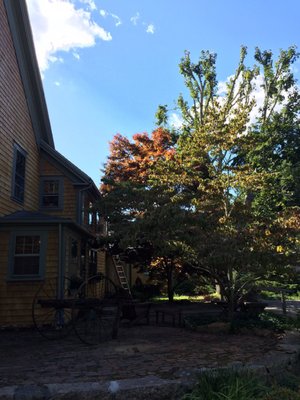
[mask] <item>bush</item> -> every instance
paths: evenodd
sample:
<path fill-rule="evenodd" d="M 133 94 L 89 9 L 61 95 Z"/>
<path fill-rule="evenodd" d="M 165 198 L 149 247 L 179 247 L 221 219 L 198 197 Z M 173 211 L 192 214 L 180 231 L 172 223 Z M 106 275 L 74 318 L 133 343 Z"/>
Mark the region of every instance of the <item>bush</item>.
<path fill-rule="evenodd" d="M 300 328 L 300 318 L 293 318 L 268 312 L 264 312 L 255 317 L 245 314 L 241 314 L 236 317 L 233 321 L 231 326 L 233 332 L 238 332 L 242 328 L 246 328 L 251 329 L 256 328 L 263 329 L 267 329 L 271 330 L 275 332 L 282 332 L 287 330 L 298 329 Z"/>
<path fill-rule="evenodd" d="M 131 289 L 131 290 L 133 297 L 141 301 L 145 301 L 160 295 L 160 288 L 158 285 L 148 284 L 140 284 L 138 285 L 134 285 Z"/>
<path fill-rule="evenodd" d="M 191 277 L 180 282 L 176 284 L 175 285 L 174 290 L 177 295 L 186 295 L 190 296 L 207 295 L 215 293 L 215 287 L 212 285 L 208 283 L 201 281 L 199 281 L 199 277 L 191 276 Z"/>

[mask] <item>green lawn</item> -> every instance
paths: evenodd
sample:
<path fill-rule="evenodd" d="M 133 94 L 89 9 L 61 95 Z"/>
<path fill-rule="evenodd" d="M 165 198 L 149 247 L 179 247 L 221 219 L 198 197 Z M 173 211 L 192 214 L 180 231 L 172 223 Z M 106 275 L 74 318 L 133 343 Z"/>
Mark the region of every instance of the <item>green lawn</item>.
<path fill-rule="evenodd" d="M 174 295 L 174 301 L 180 301 L 187 300 L 192 302 L 209 300 L 214 299 L 219 299 L 219 296 L 215 293 L 216 294 L 206 295 L 197 295 L 193 296 L 183 295 Z M 163 301 L 167 301 L 169 297 L 165 296 L 156 296 L 151 299 L 151 301 L 156 301 L 158 302 Z"/>

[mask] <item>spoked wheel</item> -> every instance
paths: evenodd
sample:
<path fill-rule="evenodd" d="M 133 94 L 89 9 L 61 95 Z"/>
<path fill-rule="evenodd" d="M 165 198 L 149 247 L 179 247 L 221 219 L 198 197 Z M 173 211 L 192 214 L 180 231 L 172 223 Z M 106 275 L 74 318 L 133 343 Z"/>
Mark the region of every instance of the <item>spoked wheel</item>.
<path fill-rule="evenodd" d="M 32 306 L 32 316 L 34 325 L 40 334 L 48 339 L 59 339 L 67 336 L 70 331 L 73 327 L 72 322 L 72 306 L 75 295 L 74 291 L 72 288 L 72 281 L 66 277 L 59 279 L 59 277 L 46 280 L 40 286 L 34 298 Z"/>
<path fill-rule="evenodd" d="M 72 319 L 74 326 L 74 330 L 81 341 L 86 344 L 92 345 L 96 345 L 100 343 L 117 337 L 119 320 L 119 306 L 118 302 L 117 289 L 114 283 L 108 278 L 103 275 L 95 275 L 82 284 L 78 290 L 77 299 L 74 300 L 72 312 Z"/>

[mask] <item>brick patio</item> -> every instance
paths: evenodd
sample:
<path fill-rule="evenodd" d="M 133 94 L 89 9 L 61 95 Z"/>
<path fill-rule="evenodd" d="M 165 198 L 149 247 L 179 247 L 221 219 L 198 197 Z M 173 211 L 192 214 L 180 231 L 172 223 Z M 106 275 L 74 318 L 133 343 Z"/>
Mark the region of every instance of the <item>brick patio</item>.
<path fill-rule="evenodd" d="M 118 339 L 92 347 L 82 344 L 74 334 L 60 341 L 49 341 L 40 336 L 37 332 L 29 330 L 25 331 L 0 331 L 0 387 L 15 385 L 81 382 L 94 382 L 106 380 L 137 378 L 153 375 L 163 378 L 173 379 L 179 376 L 182 371 L 193 368 L 225 366 L 234 361 L 245 363 L 260 358 L 267 353 L 276 349 L 279 342 L 275 337 L 261 337 L 249 335 L 211 334 L 190 331 L 183 328 L 152 325 L 148 326 L 136 326 L 128 328 L 121 328 Z"/>

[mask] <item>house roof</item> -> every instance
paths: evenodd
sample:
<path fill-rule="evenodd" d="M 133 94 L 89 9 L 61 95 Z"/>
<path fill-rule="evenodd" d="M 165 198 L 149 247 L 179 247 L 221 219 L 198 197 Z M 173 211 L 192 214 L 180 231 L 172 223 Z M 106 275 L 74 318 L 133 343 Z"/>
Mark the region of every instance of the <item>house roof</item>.
<path fill-rule="evenodd" d="M 21 77 L 27 101 L 29 111 L 37 144 L 40 150 L 57 162 L 64 169 L 66 174 L 70 176 L 72 180 L 90 187 L 97 198 L 100 194 L 98 189 L 90 177 L 54 149 L 55 147 L 46 103 L 44 92 L 36 56 L 31 28 L 25 0 L 4 0 L 4 4 L 7 12 L 8 21 L 10 26 Z"/>
<path fill-rule="evenodd" d="M 0 223 L 29 223 L 27 222 L 34 223 L 68 223 L 73 221 L 69 220 L 71 219 L 54 216 L 47 214 L 42 213 L 33 211 L 34 212 L 30 211 L 20 210 L 22 211 L 17 211 L 13 213 L 0 218 Z"/>
<path fill-rule="evenodd" d="M 0 222 L 1 226 L 10 225 L 21 225 L 25 226 L 28 225 L 32 226 L 37 225 L 59 225 L 57 224 L 69 225 L 74 228 L 92 237 L 94 236 L 87 230 L 78 224 L 73 221 L 72 219 L 55 216 L 38 212 L 21 210 L 22 211 L 17 211 L 13 213 L 0 218 Z"/>
<path fill-rule="evenodd" d="M 40 146 L 41 150 L 46 158 L 50 159 L 53 162 L 61 169 L 63 170 L 64 174 L 72 180 L 73 184 L 84 185 L 88 187 L 92 192 L 96 198 L 100 196 L 99 190 L 96 186 L 92 179 L 80 169 L 61 154 L 43 141 L 41 141 Z"/>

